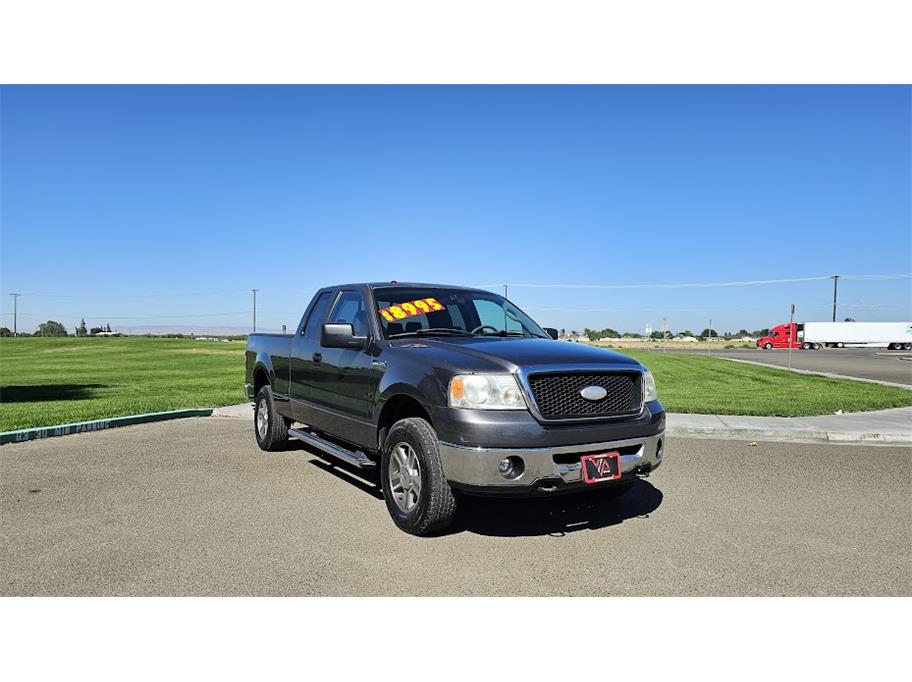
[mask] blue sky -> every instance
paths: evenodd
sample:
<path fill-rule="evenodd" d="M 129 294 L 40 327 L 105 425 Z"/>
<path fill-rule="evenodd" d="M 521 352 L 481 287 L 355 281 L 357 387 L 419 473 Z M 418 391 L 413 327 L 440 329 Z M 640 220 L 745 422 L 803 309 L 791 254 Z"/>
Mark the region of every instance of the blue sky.
<path fill-rule="evenodd" d="M 666 283 L 789 278 L 832 274 L 906 273 L 912 271 L 910 140 L 912 101 L 909 87 L 4 87 L 0 93 L 2 156 L 2 323 L 10 327 L 11 291 L 20 291 L 20 327 L 29 330 L 48 316 L 73 326 L 80 317 L 117 328 L 178 324 L 248 326 L 251 287 L 258 287 L 261 327 L 293 326 L 315 288 L 334 282 L 395 279 L 458 283 Z M 608 290 L 511 288 L 510 297 L 546 326 L 607 328 L 638 331 L 667 317 L 670 329 L 703 329 L 710 317 L 719 331 L 765 327 L 782 321 L 794 301 L 801 319 L 829 319 L 832 284 L 822 281 L 719 289 Z M 872 320 L 909 319 L 912 295 L 908 280 L 842 282 L 840 315 Z"/>

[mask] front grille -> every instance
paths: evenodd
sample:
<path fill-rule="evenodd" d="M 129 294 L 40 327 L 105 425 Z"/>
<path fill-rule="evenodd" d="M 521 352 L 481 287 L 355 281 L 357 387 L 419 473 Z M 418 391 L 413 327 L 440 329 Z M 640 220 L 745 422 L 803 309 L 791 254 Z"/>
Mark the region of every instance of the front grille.
<path fill-rule="evenodd" d="M 546 419 L 591 418 L 608 417 L 636 413 L 640 410 L 641 375 L 637 373 L 572 373 L 568 374 L 538 374 L 530 376 L 529 384 L 540 414 Z M 600 386 L 607 390 L 607 396 L 597 401 L 593 401 L 583 398 L 579 391 L 590 386 Z"/>

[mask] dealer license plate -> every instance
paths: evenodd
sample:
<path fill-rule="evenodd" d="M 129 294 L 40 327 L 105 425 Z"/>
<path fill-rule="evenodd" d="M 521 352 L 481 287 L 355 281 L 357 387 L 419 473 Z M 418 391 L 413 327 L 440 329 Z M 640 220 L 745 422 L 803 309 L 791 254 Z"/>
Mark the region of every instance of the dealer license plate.
<path fill-rule="evenodd" d="M 621 477 L 620 460 L 620 454 L 616 452 L 585 455 L 581 458 L 581 463 L 583 479 L 588 484 L 606 481 L 615 480 Z"/>

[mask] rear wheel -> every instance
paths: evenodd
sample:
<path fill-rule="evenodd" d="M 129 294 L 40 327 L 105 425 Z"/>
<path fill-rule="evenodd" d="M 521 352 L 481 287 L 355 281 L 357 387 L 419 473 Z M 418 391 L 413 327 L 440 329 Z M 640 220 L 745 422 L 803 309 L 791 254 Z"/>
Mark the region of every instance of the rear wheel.
<path fill-rule="evenodd" d="M 421 418 L 405 418 L 394 424 L 385 440 L 381 460 L 380 475 L 384 498 L 390 515 L 394 522 L 401 530 L 414 535 L 427 535 L 444 529 L 450 524 L 455 513 L 456 502 L 441 463 L 436 432 L 427 421 Z"/>
<path fill-rule="evenodd" d="M 906 343 L 902 346 L 904 350 L 912 350 L 912 343 Z"/>
<path fill-rule="evenodd" d="M 288 424 L 283 416 L 276 411 L 270 385 L 265 385 L 257 392 L 254 413 L 254 428 L 257 444 L 263 451 L 275 451 L 285 447 L 288 439 Z"/>

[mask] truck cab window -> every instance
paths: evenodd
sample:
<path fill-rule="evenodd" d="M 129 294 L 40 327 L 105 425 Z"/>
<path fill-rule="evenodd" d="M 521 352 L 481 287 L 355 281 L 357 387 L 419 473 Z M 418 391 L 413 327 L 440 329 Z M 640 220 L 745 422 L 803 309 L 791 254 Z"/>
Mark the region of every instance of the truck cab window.
<path fill-rule="evenodd" d="M 316 339 L 320 338 L 320 332 L 321 326 L 326 316 L 333 292 L 322 292 L 316 301 L 305 325 L 302 334 L 305 338 Z"/>
<path fill-rule="evenodd" d="M 367 315 L 364 300 L 361 294 L 356 292 L 347 291 L 342 293 L 337 302 L 330 317 L 329 322 L 338 323 L 351 323 L 353 327 L 354 336 L 368 336 L 368 330 Z"/>

